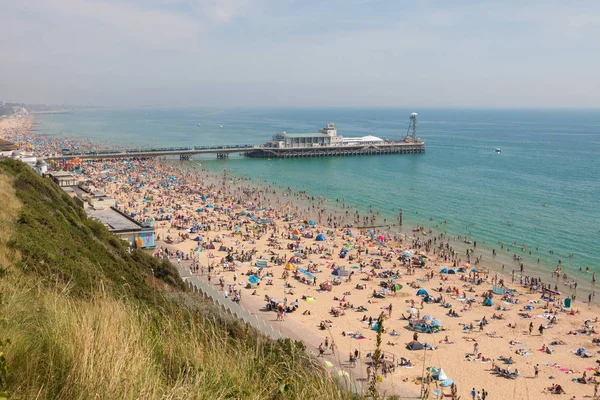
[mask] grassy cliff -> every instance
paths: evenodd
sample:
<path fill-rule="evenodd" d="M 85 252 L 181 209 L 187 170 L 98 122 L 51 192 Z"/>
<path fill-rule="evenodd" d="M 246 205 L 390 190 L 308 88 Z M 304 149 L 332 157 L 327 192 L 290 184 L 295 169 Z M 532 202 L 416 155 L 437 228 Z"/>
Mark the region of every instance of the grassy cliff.
<path fill-rule="evenodd" d="M 339 388 L 318 363 L 309 358 L 300 343 L 289 341 L 272 342 L 217 310 L 214 306 L 187 292 L 177 273 L 169 263 L 158 261 L 138 250 L 128 253 L 124 242 L 109 233 L 102 225 L 87 219 L 84 214 L 64 192 L 50 181 L 39 177 L 21 162 L 5 160 L 0 162 L 0 392 L 12 398 L 65 399 L 340 399 L 351 397 Z"/>

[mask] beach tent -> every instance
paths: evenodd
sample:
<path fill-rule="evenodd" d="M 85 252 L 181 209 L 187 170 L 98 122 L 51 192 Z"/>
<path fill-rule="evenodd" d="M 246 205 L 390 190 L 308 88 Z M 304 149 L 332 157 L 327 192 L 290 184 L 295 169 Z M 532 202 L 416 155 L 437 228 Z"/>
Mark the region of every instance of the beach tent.
<path fill-rule="evenodd" d="M 311 219 L 308 224 L 311 226 L 315 226 L 315 224 Z"/>
<path fill-rule="evenodd" d="M 259 281 L 258 277 L 254 275 L 253 275 L 248 278 L 248 281 L 253 284 L 257 284 Z"/>
<path fill-rule="evenodd" d="M 406 346 L 408 350 L 422 350 L 424 349 L 424 345 L 419 342 L 415 341 L 408 343 L 407 346 Z"/>
<path fill-rule="evenodd" d="M 442 268 L 440 271 L 440 273 L 445 274 L 449 273 L 447 272 L 449 271 L 445 268 Z"/>
<path fill-rule="evenodd" d="M 440 381 L 448 379 L 448 378 L 443 369 L 441 367 L 435 376 L 434 374 L 432 377 L 437 380 L 441 380 Z"/>
<path fill-rule="evenodd" d="M 288 262 L 285 267 L 285 270 L 291 271 L 295 270 L 295 268 L 292 264 Z"/>
<path fill-rule="evenodd" d="M 456 270 L 452 269 L 450 269 L 446 272 L 449 274 L 456 274 Z"/>
<path fill-rule="evenodd" d="M 423 295 L 427 296 L 428 294 L 428 292 L 424 289 L 422 288 L 418 290 L 416 294 L 417 296 L 421 296 Z"/>
<path fill-rule="evenodd" d="M 199 242 L 203 240 L 201 236 L 198 236 L 192 240 Z"/>
<path fill-rule="evenodd" d="M 442 325 L 441 326 L 441 321 L 438 319 L 433 319 L 430 323 L 431 326 L 434 327 L 441 327 Z"/>
<path fill-rule="evenodd" d="M 438 319 L 434 325 L 424 320 L 420 320 L 409 324 L 406 328 L 409 330 L 416 332 L 429 334 L 433 333 L 437 333 L 442 330 L 441 323 Z"/>
<path fill-rule="evenodd" d="M 452 379 L 446 378 L 448 379 L 440 380 L 440 383 L 439 383 L 441 387 L 448 387 L 453 386 L 451 385 L 455 383 L 454 382 Z"/>
<path fill-rule="evenodd" d="M 318 234 L 316 238 L 317 241 L 324 241 L 326 240 L 325 236 L 321 233 L 322 234 Z"/>
<path fill-rule="evenodd" d="M 484 306 L 493 306 L 493 303 L 491 298 L 490 297 L 486 297 L 484 301 Z"/>
<path fill-rule="evenodd" d="M 499 286 L 494 285 L 493 288 L 493 293 L 498 295 L 502 295 L 506 294 L 506 289 L 498 287 Z"/>
<path fill-rule="evenodd" d="M 571 304 L 571 299 L 570 297 L 565 299 L 564 304 L 565 308 L 570 308 Z"/>

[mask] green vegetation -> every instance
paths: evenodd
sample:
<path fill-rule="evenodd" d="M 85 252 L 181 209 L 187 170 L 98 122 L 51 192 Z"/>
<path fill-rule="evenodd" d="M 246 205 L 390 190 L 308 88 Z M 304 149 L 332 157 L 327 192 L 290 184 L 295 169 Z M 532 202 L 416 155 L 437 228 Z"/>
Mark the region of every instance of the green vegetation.
<path fill-rule="evenodd" d="M 127 252 L 126 243 L 110 234 L 102 225 L 88 219 L 68 196 L 51 182 L 37 176 L 24 164 L 10 160 L 0 161 L 0 307 L 0 400 L 5 393 L 9 398 L 68 399 L 158 399 L 343 399 L 352 397 L 339 388 L 323 367 L 307 355 L 301 343 L 287 340 L 275 342 L 258 335 L 246 326 L 220 312 L 211 304 L 188 292 L 174 268 L 168 262 L 159 262 L 141 251 Z"/>

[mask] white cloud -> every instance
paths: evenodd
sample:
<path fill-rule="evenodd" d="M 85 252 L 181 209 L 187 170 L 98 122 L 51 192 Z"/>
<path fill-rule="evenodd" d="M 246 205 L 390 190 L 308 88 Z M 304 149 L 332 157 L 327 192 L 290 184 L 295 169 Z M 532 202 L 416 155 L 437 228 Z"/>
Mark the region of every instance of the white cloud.
<path fill-rule="evenodd" d="M 67 27 L 74 28 L 72 34 L 93 38 L 97 36 L 108 38 L 116 45 L 122 41 L 131 41 L 149 48 L 163 48 L 170 49 L 187 46 L 192 42 L 196 44 L 202 39 L 204 33 L 215 24 L 232 22 L 234 18 L 240 15 L 248 4 L 247 0 L 163 0 L 150 6 L 145 2 L 114 2 L 99 0 L 31 0 L 25 3 L 15 2 L 15 6 L 23 13 L 35 15 L 40 19 L 50 24 L 60 23 L 56 27 L 58 31 Z"/>

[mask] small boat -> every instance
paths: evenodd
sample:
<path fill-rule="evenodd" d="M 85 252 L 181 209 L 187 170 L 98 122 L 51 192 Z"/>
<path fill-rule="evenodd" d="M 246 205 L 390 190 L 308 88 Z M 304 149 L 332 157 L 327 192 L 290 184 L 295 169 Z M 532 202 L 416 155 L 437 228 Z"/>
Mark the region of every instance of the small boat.
<path fill-rule="evenodd" d="M 199 122 L 198 124 L 197 124 L 199 128 L 201 125 Z"/>
<path fill-rule="evenodd" d="M 220 125 L 221 130 L 223 127 L 223 125 Z"/>
<path fill-rule="evenodd" d="M 495 152 L 497 153 L 501 153 L 502 152 L 501 148 L 496 148 Z"/>

